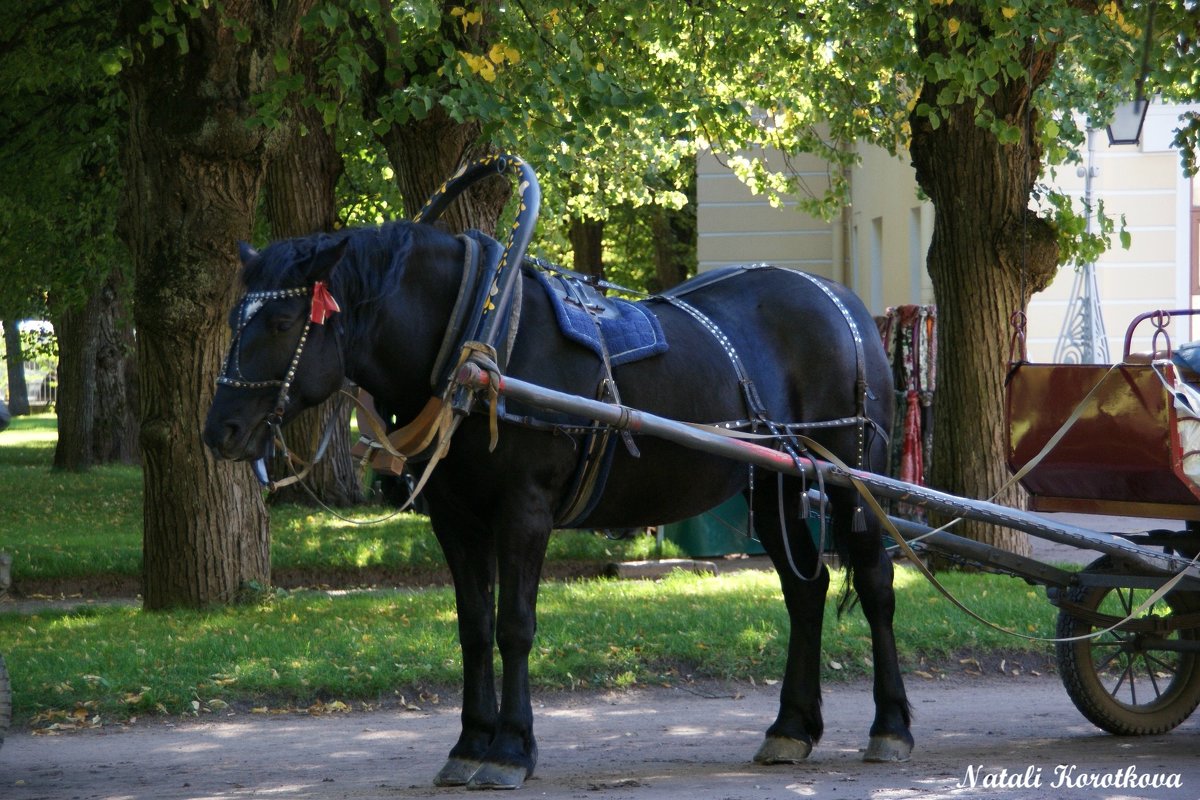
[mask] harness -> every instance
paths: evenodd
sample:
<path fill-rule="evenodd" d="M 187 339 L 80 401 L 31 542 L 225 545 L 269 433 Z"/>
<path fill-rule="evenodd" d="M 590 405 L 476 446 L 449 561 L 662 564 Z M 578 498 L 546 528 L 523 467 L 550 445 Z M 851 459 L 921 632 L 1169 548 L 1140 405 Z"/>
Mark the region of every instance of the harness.
<path fill-rule="evenodd" d="M 326 281 L 320 280 L 309 286 L 248 292 L 242 297 L 238 307 L 238 324 L 220 375 L 216 379 L 217 384 L 244 389 L 279 388 L 275 407 L 267 418 L 267 425 L 276 426 L 281 422 L 298 365 L 313 324 L 323 325 L 331 314 L 340 311 L 340 307 L 330 293 Z M 270 301 L 311 295 L 311 307 L 284 378 L 253 381 L 246 379 L 241 370 L 240 348 L 242 335 L 252 318 Z"/>
<path fill-rule="evenodd" d="M 535 174 L 526 162 L 516 156 L 495 154 L 464 165 L 436 191 L 413 221 L 430 223 L 466 188 L 487 176 L 509 174 L 517 180 L 519 207 L 505 248 L 494 261 L 478 261 L 485 267 L 469 287 L 466 269 L 455 308 L 455 319 L 464 321 L 461 328 L 448 330 L 431 379 L 435 394 L 416 419 L 390 435 L 376 412 L 356 397 L 362 420 L 375 437 L 367 458 L 383 452 L 394 469 L 401 470 L 407 459 L 427 449 L 436 437 L 436 443 L 420 481 L 412 494 L 415 499 L 436 462 L 447 452 L 451 435 L 472 408 L 476 393 L 457 384 L 452 378 L 468 360 L 498 375 L 500 354 L 495 346 L 506 329 L 505 322 L 519 312 L 519 266 L 535 228 L 541 193 Z M 239 301 L 239 321 L 218 384 L 245 389 L 280 388 L 273 411 L 264 419 L 272 431 L 272 439 L 287 449 L 279 429 L 295 376 L 312 324 L 323 324 L 330 314 L 340 310 L 323 280 L 311 286 L 249 292 Z M 251 318 L 269 301 L 308 295 L 312 295 L 312 308 L 283 379 L 255 381 L 246 379 L 240 368 L 240 339 Z M 303 479 L 297 474 L 278 482 L 270 482 L 262 458 L 254 464 L 255 475 L 263 485 L 272 489 Z M 496 417 L 499 397 L 493 391 L 491 407 L 491 449 L 498 437 Z M 420 446 L 420 450 L 400 450 L 391 443 L 396 433 L 404 433 L 403 438 Z"/>

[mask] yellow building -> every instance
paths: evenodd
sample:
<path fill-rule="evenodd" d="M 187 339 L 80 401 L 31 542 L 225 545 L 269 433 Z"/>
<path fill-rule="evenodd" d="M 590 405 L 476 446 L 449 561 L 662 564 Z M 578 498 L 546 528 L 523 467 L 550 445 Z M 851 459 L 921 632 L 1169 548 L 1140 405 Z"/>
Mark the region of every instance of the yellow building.
<path fill-rule="evenodd" d="M 933 224 L 932 204 L 919 198 L 911 164 L 876 148 L 862 147 L 860 164 L 850 171 L 851 203 L 830 223 L 802 213 L 793 201 L 778 209 L 753 194 L 710 152 L 698 158 L 698 255 L 700 271 L 728 264 L 763 261 L 805 270 L 839 280 L 854 289 L 876 315 L 892 305 L 935 302 L 924 264 Z M 1126 326 L 1137 314 L 1154 309 L 1200 308 L 1200 182 L 1182 176 L 1179 154 L 1170 146 L 1181 112 L 1200 109 L 1200 104 L 1177 106 L 1151 104 L 1139 145 L 1109 146 L 1104 131 L 1092 132 L 1090 149 L 1080 152 L 1085 167 L 1063 166 L 1047 180 L 1081 202 L 1087 188 L 1086 165 L 1092 166 L 1091 194 L 1114 219 L 1123 215 L 1133 242 L 1127 251 L 1117 243 L 1095 263 L 1095 277 L 1109 360 L 1120 359 Z M 1079 308 L 1070 306 L 1076 272 L 1065 267 L 1051 286 L 1033 298 L 1028 311 L 1029 358 L 1040 361 L 1063 360 L 1063 340 L 1069 339 Z M 801 157 L 786 161 L 787 168 L 814 194 L 828 186 L 828 166 L 821 158 Z M 1200 337 L 1200 321 L 1194 329 L 1183 320 L 1171 332 L 1176 342 Z M 1149 349 L 1149 327 L 1142 326 L 1133 350 Z"/>

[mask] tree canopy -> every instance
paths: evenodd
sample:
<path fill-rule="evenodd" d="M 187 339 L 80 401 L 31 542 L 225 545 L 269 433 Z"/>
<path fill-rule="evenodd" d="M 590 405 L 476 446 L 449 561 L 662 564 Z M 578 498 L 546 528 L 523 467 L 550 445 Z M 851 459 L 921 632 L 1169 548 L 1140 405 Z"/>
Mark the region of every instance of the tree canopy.
<path fill-rule="evenodd" d="M 749 6 L 724 0 L 682 4 L 624 0 L 596 3 L 328 0 L 250 4 L 204 0 L 38 0 L 0 11 L 0 75 L 10 88 L 0 100 L 0 234 L 15 265 L 0 302 L 31 308 L 47 295 L 78 302 L 126 257 L 114 234 L 119 218 L 137 265 L 142 367 L 202 398 L 218 363 L 220 307 L 228 300 L 234 240 L 250 236 L 263 174 L 285 133 L 317 124 L 333 129 L 347 165 L 339 189 L 344 223 L 402 216 L 448 173 L 439 162 L 490 147 L 517 152 L 535 165 L 544 182 L 543 236 L 560 253 L 568 241 L 556 221 L 609 219 L 614 209 L 679 207 L 687 202 L 686 177 L 700 148 L 712 148 L 756 191 L 796 194 L 808 211 L 828 214 L 848 198 L 844 172 L 862 141 L 913 157 L 921 186 L 938 209 L 929 267 L 948 328 L 955 330 L 955 314 L 982 301 L 1008 314 L 1061 265 L 1104 244 L 1085 235 L 1078 210 L 1038 180 L 1046 165 L 1071 160 L 1087 126 L 1101 123 L 1134 89 L 1169 100 L 1195 100 L 1200 92 L 1200 15 L 1195 0 L 1100 2 L 1085 0 L 921 0 L 915 3 L 773 2 Z M 973 364 L 994 358 L 1003 323 L 983 338 L 964 336 L 943 353 L 946 382 L 986 399 L 996 375 Z M 152 408 L 159 471 L 189 475 L 210 467 L 199 454 L 174 454 L 188 410 Z M 763 158 L 765 149 L 819 154 L 828 161 L 828 182 L 807 186 Z M 944 488 L 981 496 L 1000 458 L 993 433 L 983 433 L 984 444 L 949 441 L 946 446 L 993 462 L 984 480 Z M 1194 170 L 1200 120 L 1193 114 L 1178 130 L 1184 169 Z M 219 195 L 200 215 L 190 203 L 194 182 L 164 174 L 189 171 Z M 948 404 L 952 413 L 974 419 L 997 414 L 990 398 L 979 407 Z M 958 163 L 996 165 L 995 172 L 954 171 Z M 172 358 L 195 366 L 186 376 L 164 365 Z M 984 300 L 963 292 L 994 281 Z M 952 471 L 981 471 L 944 455 Z M 296 109 L 316 111 L 319 122 L 304 121 Z"/>

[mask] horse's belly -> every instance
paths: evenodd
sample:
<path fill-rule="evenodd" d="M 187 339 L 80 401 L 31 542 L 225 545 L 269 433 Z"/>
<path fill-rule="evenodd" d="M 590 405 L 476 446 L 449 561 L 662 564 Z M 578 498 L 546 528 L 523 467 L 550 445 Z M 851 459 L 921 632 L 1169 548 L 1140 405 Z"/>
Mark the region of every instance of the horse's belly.
<path fill-rule="evenodd" d="M 612 467 L 593 510 L 573 527 L 608 528 L 640 527 L 677 521 L 697 515 L 724 502 L 748 484 L 749 466 L 659 441 L 640 438 L 636 441 L 641 456 L 633 459 L 622 442 L 617 441 Z"/>

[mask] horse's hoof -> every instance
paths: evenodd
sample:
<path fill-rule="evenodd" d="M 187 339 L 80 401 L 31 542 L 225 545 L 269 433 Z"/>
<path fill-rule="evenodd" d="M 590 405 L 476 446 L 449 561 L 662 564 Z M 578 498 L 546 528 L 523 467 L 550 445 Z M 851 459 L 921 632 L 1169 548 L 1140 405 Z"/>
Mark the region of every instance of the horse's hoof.
<path fill-rule="evenodd" d="M 812 749 L 811 743 L 788 737 L 768 735 L 753 758 L 755 763 L 766 765 L 799 763 L 808 757 Z"/>
<path fill-rule="evenodd" d="M 872 736 L 863 758 L 867 762 L 900 762 L 909 761 L 913 747 L 912 742 L 897 736 Z"/>
<path fill-rule="evenodd" d="M 471 789 L 516 789 L 521 787 L 528 773 L 526 767 L 491 763 L 484 763 L 468 781 L 467 786 Z"/>
<path fill-rule="evenodd" d="M 483 762 L 474 760 L 450 757 L 434 779 L 434 785 L 440 787 L 465 786 L 481 767 Z"/>

